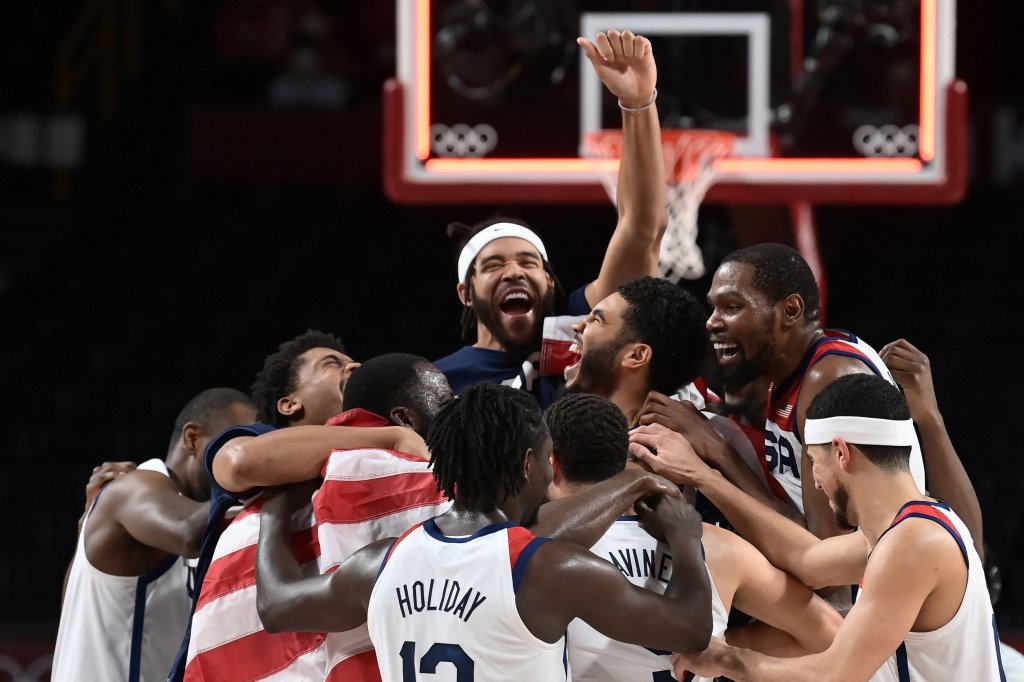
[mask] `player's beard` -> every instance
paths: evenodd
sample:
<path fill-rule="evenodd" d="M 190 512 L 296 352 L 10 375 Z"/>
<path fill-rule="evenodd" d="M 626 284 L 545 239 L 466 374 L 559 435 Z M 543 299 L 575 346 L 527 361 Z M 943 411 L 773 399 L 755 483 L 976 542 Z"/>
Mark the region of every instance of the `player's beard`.
<path fill-rule="evenodd" d="M 617 355 L 627 341 L 616 338 L 606 343 L 589 348 L 581 358 L 577 374 L 572 383 L 567 385 L 566 390 L 573 393 L 589 393 L 607 398 L 613 393 L 615 386 L 615 372 Z"/>
<path fill-rule="evenodd" d="M 540 351 L 543 335 L 543 321 L 546 316 L 553 314 L 554 308 L 554 288 L 550 286 L 540 301 L 538 314 L 529 335 L 517 338 L 512 338 L 500 322 L 500 310 L 496 311 L 491 302 L 474 298 L 471 307 L 479 322 L 486 328 L 505 350 L 514 355 L 526 356 L 533 352 Z"/>
<path fill-rule="evenodd" d="M 833 512 L 840 527 L 845 530 L 855 530 L 858 526 L 850 521 L 849 514 L 849 495 L 847 490 L 842 484 L 837 482 L 835 491 L 833 494 Z"/>
<path fill-rule="evenodd" d="M 770 358 L 773 356 L 776 346 L 773 331 L 775 319 L 775 310 L 767 318 L 762 332 L 766 341 L 759 352 L 754 357 L 747 357 L 745 353 L 741 362 L 733 366 L 721 366 L 723 384 L 728 389 L 738 388 L 744 386 L 764 374 Z"/>

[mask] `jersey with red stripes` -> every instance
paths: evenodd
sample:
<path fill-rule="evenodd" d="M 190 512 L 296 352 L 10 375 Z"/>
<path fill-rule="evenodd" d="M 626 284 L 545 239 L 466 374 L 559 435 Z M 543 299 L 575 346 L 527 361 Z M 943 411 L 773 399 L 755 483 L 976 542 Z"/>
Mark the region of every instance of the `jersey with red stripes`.
<path fill-rule="evenodd" d="M 957 543 L 968 569 L 966 588 L 959 609 L 943 627 L 927 632 L 909 632 L 898 649 L 872 677 L 870 682 L 894 682 L 954 680 L 970 680 L 974 682 L 999 682 L 1004 679 L 1000 658 L 998 634 L 985 579 L 983 563 L 975 549 L 973 540 L 967 527 L 949 506 L 942 502 L 927 500 L 910 502 L 903 506 L 886 532 L 909 519 L 924 519 L 936 523 L 948 532 L 951 540 Z M 871 584 L 862 585 L 866 594 L 871 588 Z M 878 543 L 886 541 L 884 532 Z"/>
<path fill-rule="evenodd" d="M 811 367 L 824 358 L 831 356 L 842 356 L 859 360 L 878 376 L 895 385 L 892 375 L 874 349 L 850 332 L 831 329 L 809 349 L 799 367 L 784 380 L 770 387 L 765 437 L 765 455 L 769 473 L 777 480 L 800 511 L 804 512 L 803 493 L 801 482 L 803 439 L 798 426 L 797 407 L 803 382 Z M 925 490 L 925 471 L 920 447 L 915 438 L 910 461 L 911 471 L 919 488 Z"/>
<path fill-rule="evenodd" d="M 417 672 L 429 675 L 446 671 L 449 679 L 487 681 L 518 679 L 540 682 L 563 682 L 569 678 L 565 654 L 565 635 L 550 644 L 535 637 L 521 619 L 516 603 L 516 591 L 528 561 L 545 539 L 535 537 L 529 531 L 511 522 L 490 525 L 469 536 L 445 536 L 431 518 L 398 540 L 390 550 L 373 589 L 368 606 L 368 628 L 377 651 L 382 680 L 397 682 L 419 679 Z"/>

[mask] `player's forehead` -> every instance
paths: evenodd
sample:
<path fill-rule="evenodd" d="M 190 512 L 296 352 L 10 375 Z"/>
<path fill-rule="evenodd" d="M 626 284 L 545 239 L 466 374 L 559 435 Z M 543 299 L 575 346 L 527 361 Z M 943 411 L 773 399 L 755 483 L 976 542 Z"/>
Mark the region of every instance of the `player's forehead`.
<path fill-rule="evenodd" d="M 315 367 L 327 361 L 338 360 L 342 365 L 352 363 L 353 359 L 343 352 L 334 349 L 323 347 L 316 347 L 303 352 L 300 356 L 300 360 L 303 367 Z"/>
<path fill-rule="evenodd" d="M 525 239 L 514 237 L 501 237 L 490 242 L 481 249 L 477 256 L 477 262 L 482 263 L 487 260 L 492 259 L 508 260 L 523 257 L 542 260 L 542 256 L 535 246 Z"/>
<path fill-rule="evenodd" d="M 754 265 L 736 261 L 731 261 L 723 264 L 715 271 L 707 298 L 712 302 L 717 298 L 732 296 L 744 298 L 758 298 L 764 295 L 753 285 Z"/>
<path fill-rule="evenodd" d="M 614 292 L 600 301 L 593 309 L 593 315 L 599 316 L 607 322 L 620 321 L 629 305 L 619 292 Z"/>

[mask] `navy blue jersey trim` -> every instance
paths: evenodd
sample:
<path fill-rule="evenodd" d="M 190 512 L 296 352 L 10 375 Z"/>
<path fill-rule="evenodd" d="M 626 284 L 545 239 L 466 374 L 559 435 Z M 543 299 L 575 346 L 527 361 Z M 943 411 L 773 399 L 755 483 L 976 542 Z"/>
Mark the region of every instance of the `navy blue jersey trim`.
<path fill-rule="evenodd" d="M 855 352 L 836 349 L 831 349 L 824 352 L 815 360 L 814 364 L 829 356 L 840 356 L 847 357 L 858 360 L 868 367 L 875 375 L 883 378 L 878 368 L 865 356 Z M 793 432 L 798 441 L 803 445 L 803 438 L 800 433 L 799 428 L 799 420 L 794 415 L 793 428 Z M 837 340 L 833 337 L 825 337 L 814 344 L 814 349 L 817 349 L 818 345 L 826 341 Z M 799 403 L 800 396 L 803 386 L 801 385 L 794 402 L 794 411 Z M 804 368 L 805 371 L 809 369 L 810 365 Z"/>
<path fill-rule="evenodd" d="M 634 514 L 632 515 L 620 515 L 617 519 L 617 521 L 628 522 L 634 522 L 638 521 L 638 516 Z"/>
<path fill-rule="evenodd" d="M 905 643 L 901 643 L 895 653 L 898 677 L 899 682 L 910 682 L 910 678 L 906 647 Z"/>
<path fill-rule="evenodd" d="M 395 545 L 398 541 L 397 537 L 389 546 L 387 551 L 384 556 L 377 574 L 377 578 L 378 580 L 385 567 L 388 562 Z"/>
<path fill-rule="evenodd" d="M 1007 682 L 1001 656 L 1000 638 L 999 637 L 998 628 L 995 615 L 993 613 L 992 620 L 992 627 L 994 635 L 994 642 L 996 654 L 996 658 L 998 669 L 1000 676 L 1000 682 Z"/>
<path fill-rule="evenodd" d="M 519 586 L 525 572 L 526 567 L 529 561 L 539 548 L 551 538 L 539 537 L 532 540 L 523 548 L 512 570 L 513 592 L 517 592 Z"/>
<path fill-rule="evenodd" d="M 965 544 L 959 532 L 950 524 L 941 519 L 919 512 L 912 512 L 904 517 L 898 522 L 890 525 L 879 537 L 879 541 L 887 533 L 908 518 L 922 518 L 931 520 L 946 529 L 957 543 L 961 551 L 966 566 L 969 568 L 969 555 Z M 915 505 L 925 505 L 939 508 L 947 511 L 951 511 L 950 507 L 946 503 L 939 501 L 911 501 L 902 506 L 894 518 L 898 518 L 908 506 Z"/>
<path fill-rule="evenodd" d="M 176 563 L 181 558 L 172 554 L 151 571 L 139 577 L 137 581 L 131 640 L 128 678 L 129 682 L 139 682 L 141 665 L 141 650 L 145 615 L 146 599 L 148 586 L 167 573 Z"/>
<path fill-rule="evenodd" d="M 510 521 L 492 524 L 482 528 L 469 536 L 463 537 L 452 537 L 444 535 L 436 525 L 434 519 L 429 519 L 423 523 L 423 527 L 430 537 L 443 542 L 450 543 L 465 543 L 473 540 L 505 529 L 519 525 Z"/>

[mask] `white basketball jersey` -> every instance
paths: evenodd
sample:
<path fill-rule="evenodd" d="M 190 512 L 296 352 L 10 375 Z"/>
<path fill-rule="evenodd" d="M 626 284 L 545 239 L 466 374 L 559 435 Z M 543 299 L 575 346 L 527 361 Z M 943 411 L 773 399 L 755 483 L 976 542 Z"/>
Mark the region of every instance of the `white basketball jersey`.
<path fill-rule="evenodd" d="M 64 599 L 52 668 L 52 681 L 93 680 L 162 681 L 166 678 L 181 642 L 189 616 L 191 600 L 187 592 L 188 568 L 184 558 L 172 556 L 151 572 L 141 576 L 117 576 L 103 573 L 89 563 L 85 550 L 85 528 L 89 521 L 88 517 L 80 533 Z M 137 469 L 168 473 L 164 462 L 155 458 L 142 464 Z"/>
<path fill-rule="evenodd" d="M 410 529 L 389 551 L 368 603 L 368 626 L 383 682 L 487 682 L 514 679 L 536 682 L 564 682 L 569 680 L 564 637 L 551 644 L 536 638 L 522 621 L 516 605 L 516 589 L 530 557 L 546 539 L 535 538 L 529 531 L 511 522 L 491 525 L 469 536 L 449 537 L 442 534 L 432 519 Z"/>
<path fill-rule="evenodd" d="M 574 682 L 617 682 L 627 680 L 652 680 L 656 682 L 669 682 L 673 679 L 669 658 L 671 653 L 611 640 L 580 619 L 575 619 L 569 626 L 567 633 L 570 665 Z M 672 559 L 666 544 L 659 542 L 640 527 L 636 516 L 621 516 L 591 549 L 594 554 L 613 563 L 632 584 L 663 595 L 672 573 Z M 714 636 L 722 636 L 727 627 L 728 613 L 711 579 L 713 630 Z"/>
<path fill-rule="evenodd" d="M 780 483 L 800 512 L 804 511 L 802 484 L 801 486 L 803 437 L 798 428 L 797 405 L 804 378 L 811 367 L 826 356 L 835 355 L 855 358 L 861 361 L 877 375 L 895 386 L 895 382 L 887 367 L 872 347 L 851 333 L 840 330 L 828 329 L 808 352 L 803 362 L 789 377 L 778 384 L 772 384 L 769 395 L 765 439 L 765 456 L 769 473 Z M 926 490 L 924 465 L 920 446 L 915 437 L 910 456 L 910 468 L 919 489 Z"/>
<path fill-rule="evenodd" d="M 975 549 L 969 530 L 947 504 L 930 501 L 914 501 L 904 506 L 891 524 L 890 529 L 907 518 L 928 518 L 945 528 L 959 545 L 968 567 L 967 587 L 959 609 L 949 622 L 936 630 L 928 632 L 910 632 L 892 657 L 871 677 L 871 682 L 942 682 L 955 680 L 961 682 L 1000 682 L 1005 679 L 1001 668 L 998 636 L 981 560 Z M 862 588 L 869 591 L 872 585 L 866 584 Z"/>

